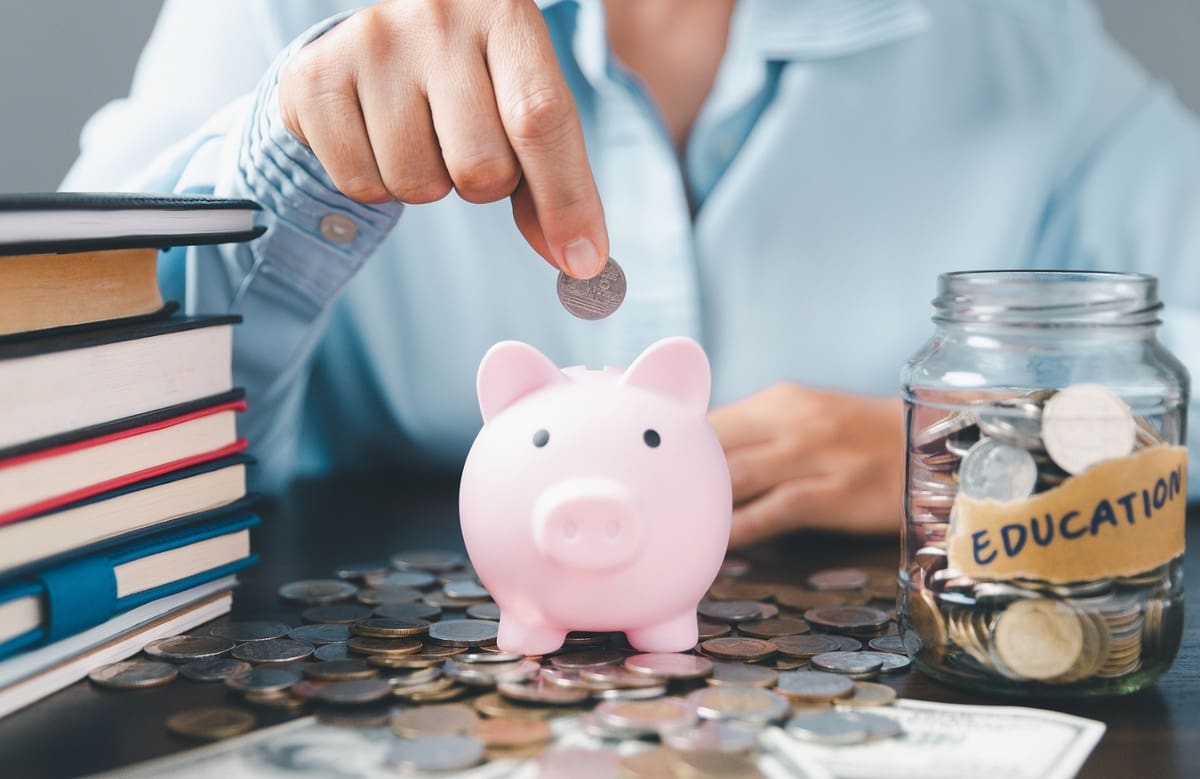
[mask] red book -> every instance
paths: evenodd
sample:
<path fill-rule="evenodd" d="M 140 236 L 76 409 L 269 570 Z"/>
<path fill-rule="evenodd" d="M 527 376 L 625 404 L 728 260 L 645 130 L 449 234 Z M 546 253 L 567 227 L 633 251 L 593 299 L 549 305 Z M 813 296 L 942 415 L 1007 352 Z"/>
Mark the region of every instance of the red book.
<path fill-rule="evenodd" d="M 224 394 L 91 427 L 0 451 L 0 525 L 27 518 L 98 494 L 240 452 L 247 443 L 236 434 L 236 414 L 246 408 L 240 389 Z"/>

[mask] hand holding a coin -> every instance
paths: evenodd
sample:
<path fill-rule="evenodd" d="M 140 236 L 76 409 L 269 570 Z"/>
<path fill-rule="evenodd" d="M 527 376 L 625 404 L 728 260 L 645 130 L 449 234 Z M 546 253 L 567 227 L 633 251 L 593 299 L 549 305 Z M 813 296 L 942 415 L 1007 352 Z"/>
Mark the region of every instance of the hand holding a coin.
<path fill-rule="evenodd" d="M 899 401 L 838 394 L 783 382 L 736 403 L 716 409 L 708 416 L 724 446 L 731 473 L 734 507 L 731 546 L 741 546 L 801 528 L 861 533 L 893 532 L 898 528 L 904 472 L 902 414 Z"/>
<path fill-rule="evenodd" d="M 610 248 L 602 208 L 586 154 L 578 112 L 562 75 L 542 15 L 533 0 L 483 3 L 464 0 L 389 0 L 363 9 L 293 55 L 281 72 L 278 91 L 281 116 L 290 133 L 310 147 L 337 186 L 346 196 L 365 203 L 402 202 L 417 205 L 441 200 L 453 189 L 469 203 L 487 203 L 510 197 L 517 226 L 532 248 L 552 265 L 576 278 L 592 278 L 603 268 Z"/>

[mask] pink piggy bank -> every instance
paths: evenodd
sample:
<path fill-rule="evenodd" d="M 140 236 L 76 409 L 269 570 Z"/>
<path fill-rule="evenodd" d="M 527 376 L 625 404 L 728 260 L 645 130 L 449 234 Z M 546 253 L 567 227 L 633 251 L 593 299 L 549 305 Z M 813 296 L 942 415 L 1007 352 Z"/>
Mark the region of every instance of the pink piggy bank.
<path fill-rule="evenodd" d="M 720 441 L 706 419 L 711 383 L 710 365 L 701 347 L 689 338 L 662 339 L 643 352 L 628 369 L 559 368 L 531 345 L 510 341 L 497 344 L 483 357 L 476 384 L 484 424 L 467 457 L 460 489 L 460 515 L 466 547 L 477 574 L 501 609 L 498 644 L 501 650 L 537 656 L 560 648 L 568 631 L 622 631 L 632 646 L 651 653 L 691 650 L 698 638 L 696 607 L 719 571 L 729 540 L 732 510 L 730 476 Z"/>

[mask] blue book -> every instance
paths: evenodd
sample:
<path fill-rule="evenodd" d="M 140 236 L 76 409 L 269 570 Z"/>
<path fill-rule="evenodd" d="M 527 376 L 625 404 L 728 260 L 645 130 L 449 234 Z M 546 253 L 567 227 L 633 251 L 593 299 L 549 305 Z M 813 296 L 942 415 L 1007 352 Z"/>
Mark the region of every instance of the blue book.
<path fill-rule="evenodd" d="M 254 563 L 258 557 L 250 551 L 250 528 L 260 523 L 255 514 L 236 511 L 208 521 L 143 537 L 115 547 L 107 548 L 57 563 L 0 586 L 0 658 L 71 635 L 100 624 L 115 615 L 151 601 L 239 571 Z"/>

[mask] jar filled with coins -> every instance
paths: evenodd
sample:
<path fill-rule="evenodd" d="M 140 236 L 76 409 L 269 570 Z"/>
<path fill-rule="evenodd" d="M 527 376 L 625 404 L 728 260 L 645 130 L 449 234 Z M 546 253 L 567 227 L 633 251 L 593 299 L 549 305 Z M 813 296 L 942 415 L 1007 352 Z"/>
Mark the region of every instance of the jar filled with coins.
<path fill-rule="evenodd" d="M 903 369 L 907 451 L 899 613 L 904 645 L 918 667 L 942 681 L 983 692 L 1023 696 L 1079 696 L 1129 693 L 1150 684 L 1171 665 L 1182 636 L 1182 558 L 1187 495 L 1185 425 L 1189 378 L 1184 367 L 1156 338 L 1162 308 L 1153 276 L 1118 273 L 994 271 L 944 274 L 939 281 L 934 334 Z"/>

